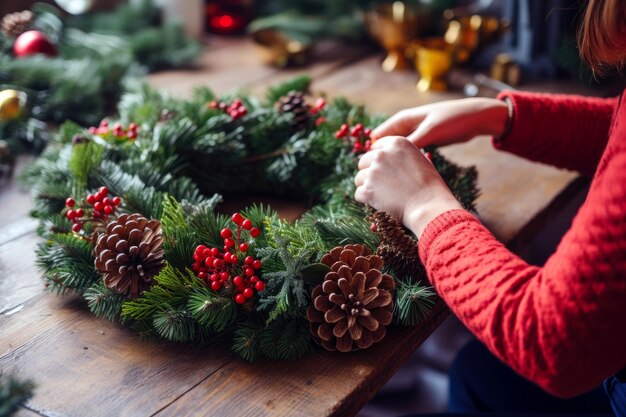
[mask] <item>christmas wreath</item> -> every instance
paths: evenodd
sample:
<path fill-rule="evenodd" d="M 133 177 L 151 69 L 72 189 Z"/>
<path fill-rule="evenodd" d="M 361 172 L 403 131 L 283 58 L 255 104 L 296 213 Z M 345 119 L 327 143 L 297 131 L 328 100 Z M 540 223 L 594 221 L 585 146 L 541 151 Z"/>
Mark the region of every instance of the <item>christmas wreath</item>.
<path fill-rule="evenodd" d="M 23 176 L 35 193 L 33 215 L 41 220 L 38 232 L 45 238 L 37 253 L 47 286 L 57 293 L 76 292 L 83 296 L 94 315 L 125 323 L 145 336 L 157 336 L 171 341 L 206 343 L 217 340 L 230 344 L 234 351 L 250 362 L 261 355 L 273 359 L 294 359 L 306 353 L 316 344 L 330 350 L 349 351 L 366 348 L 382 339 L 389 324 L 416 326 L 435 300 L 418 259 L 416 239 L 386 213 L 374 212 L 352 200 L 358 157 L 369 149 L 369 128 L 382 120 L 339 98 L 328 104 L 322 97 L 315 101 L 306 94 L 310 80 L 304 76 L 271 89 L 263 101 L 244 95 L 217 98 L 206 88 L 198 88 L 190 101 L 176 100 L 144 86 L 121 97 L 118 119 L 108 119 L 87 130 L 69 121 L 61 126 L 58 137 Z M 251 193 L 308 201 L 313 207 L 296 222 L 285 221 L 270 207 L 258 203 L 230 216 L 219 212 L 222 198 L 234 199 Z M 459 168 L 431 149 L 428 155 L 459 200 L 470 210 L 477 195 L 475 168 Z"/>

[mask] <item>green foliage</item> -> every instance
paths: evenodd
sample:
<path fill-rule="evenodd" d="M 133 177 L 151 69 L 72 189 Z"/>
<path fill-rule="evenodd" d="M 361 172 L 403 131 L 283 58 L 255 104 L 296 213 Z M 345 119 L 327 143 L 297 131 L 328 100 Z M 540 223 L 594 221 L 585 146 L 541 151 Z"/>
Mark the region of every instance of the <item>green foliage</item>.
<path fill-rule="evenodd" d="M 396 279 L 396 295 L 395 314 L 396 322 L 402 325 L 409 326 L 416 326 L 427 315 L 435 301 L 436 295 L 432 288 L 419 283 L 414 283 Z"/>
<path fill-rule="evenodd" d="M 159 335 L 167 340 L 178 342 L 187 342 L 193 340 L 196 334 L 196 327 L 192 317 L 186 309 L 179 309 L 169 308 L 167 309 L 159 310 L 154 314 L 153 323 L 154 328 Z"/>
<path fill-rule="evenodd" d="M 187 307 L 189 311 L 194 318 L 200 325 L 205 327 L 214 332 L 221 332 L 231 325 L 237 314 L 236 306 L 232 298 L 226 298 L 212 291 L 207 288 L 203 288 L 191 294 Z"/>
<path fill-rule="evenodd" d="M 39 247 L 37 253 L 37 264 L 44 272 L 44 278 L 52 291 L 62 293 L 70 289 L 82 293 L 98 281 L 100 277 L 94 267 L 94 262 L 92 246 L 88 241 L 77 237 L 71 234 L 51 234 Z"/>
<path fill-rule="evenodd" d="M 263 329 L 262 323 L 254 320 L 252 321 L 246 322 L 239 324 L 234 332 L 233 343 L 232 350 L 244 359 L 250 362 L 255 361 L 259 355 L 260 351 L 260 340 Z"/>
<path fill-rule="evenodd" d="M 262 261 L 266 266 L 266 270 L 275 270 L 264 273 L 263 278 L 266 282 L 266 288 L 260 295 L 258 310 L 269 310 L 268 323 L 273 321 L 285 313 L 303 313 L 307 306 L 309 297 L 303 271 L 318 258 L 316 249 L 305 248 L 296 253 L 290 252 L 289 241 L 278 234 L 273 237 L 277 248 L 269 247 L 260 249 L 256 252 L 263 257 Z"/>
<path fill-rule="evenodd" d="M 299 358 L 308 353 L 311 349 L 311 343 L 309 329 L 307 320 L 301 316 L 295 317 L 283 317 L 270 323 L 262 332 L 260 338 L 260 347 L 263 354 L 270 359 L 275 360 L 291 360 Z"/>
<path fill-rule="evenodd" d="M 100 165 L 104 149 L 99 145 L 91 141 L 85 143 L 76 145 L 74 148 L 71 159 L 69 162 L 69 168 L 77 183 L 82 188 L 86 188 L 92 171 Z"/>
<path fill-rule="evenodd" d="M 115 321 L 119 316 L 124 299 L 122 294 L 115 292 L 108 288 L 101 282 L 97 282 L 85 291 L 84 296 L 90 310 L 94 314 L 99 317 L 102 317 L 110 321 Z"/>
<path fill-rule="evenodd" d="M 267 94 L 267 102 L 270 106 L 277 102 L 281 97 L 287 94 L 292 91 L 296 91 L 306 93 L 309 91 L 310 86 L 312 79 L 308 76 L 300 76 L 277 86 L 269 88 Z"/>
<path fill-rule="evenodd" d="M 0 417 L 8 417 L 17 411 L 19 405 L 28 400 L 33 394 L 34 385 L 32 382 L 19 379 L 15 376 L 4 374 L 0 374 Z"/>

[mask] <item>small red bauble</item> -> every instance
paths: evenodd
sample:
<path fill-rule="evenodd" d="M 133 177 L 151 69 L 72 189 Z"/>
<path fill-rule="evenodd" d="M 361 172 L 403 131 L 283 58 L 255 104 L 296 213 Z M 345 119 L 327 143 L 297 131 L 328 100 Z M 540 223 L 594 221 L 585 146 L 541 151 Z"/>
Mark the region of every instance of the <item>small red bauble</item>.
<path fill-rule="evenodd" d="M 15 41 L 13 47 L 13 52 L 16 57 L 24 57 L 37 54 L 43 54 L 52 57 L 57 55 L 57 49 L 53 43 L 42 32 L 33 30 L 22 33 Z"/>
<path fill-rule="evenodd" d="M 70 198 L 67 198 L 66 201 L 66 206 L 70 208 L 74 207 L 75 203 L 76 204 L 74 199 Z"/>
<path fill-rule="evenodd" d="M 211 289 L 215 291 L 216 291 L 220 290 L 222 286 L 221 282 L 217 281 L 215 281 L 211 283 Z"/>
<path fill-rule="evenodd" d="M 248 299 L 253 297 L 254 293 L 254 291 L 250 288 L 245 288 L 242 293 L 245 298 Z"/>
<path fill-rule="evenodd" d="M 224 228 L 223 230 L 222 228 L 220 235 L 222 239 L 232 238 L 232 232 L 230 229 L 226 228 Z"/>
<path fill-rule="evenodd" d="M 255 289 L 258 291 L 263 291 L 265 287 L 265 286 L 264 282 L 260 281 L 257 281 L 255 284 Z"/>
<path fill-rule="evenodd" d="M 121 201 L 120 197 L 115 197 L 112 199 L 112 203 L 116 206 L 118 206 L 121 202 Z"/>
<path fill-rule="evenodd" d="M 237 213 L 236 213 L 232 215 L 232 220 L 235 224 L 240 225 L 241 225 L 244 220 L 243 216 L 241 214 Z"/>
<path fill-rule="evenodd" d="M 242 226 L 244 229 L 249 230 L 252 228 L 252 222 L 248 219 L 247 219 L 243 221 Z"/>
<path fill-rule="evenodd" d="M 245 296 L 242 294 L 237 294 L 235 297 L 235 302 L 238 304 L 244 304 L 246 300 Z"/>
<path fill-rule="evenodd" d="M 245 252 L 247 251 L 249 247 L 247 243 L 244 242 L 239 245 L 239 249 L 241 252 Z"/>
<path fill-rule="evenodd" d="M 82 224 L 80 223 L 74 223 L 72 226 L 72 231 L 78 233 L 82 228 Z"/>
<path fill-rule="evenodd" d="M 257 238 L 260 234 L 260 230 L 258 228 L 254 227 L 250 229 L 250 234 L 252 238 Z"/>

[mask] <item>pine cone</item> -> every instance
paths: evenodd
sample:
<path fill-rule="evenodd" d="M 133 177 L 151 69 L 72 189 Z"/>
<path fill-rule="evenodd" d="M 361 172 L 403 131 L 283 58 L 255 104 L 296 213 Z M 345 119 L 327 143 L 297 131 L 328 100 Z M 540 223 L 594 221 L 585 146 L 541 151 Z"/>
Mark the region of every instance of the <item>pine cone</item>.
<path fill-rule="evenodd" d="M 164 265 L 163 237 L 161 231 L 161 223 L 157 220 L 149 220 L 139 214 L 125 214 L 107 224 L 106 229 L 98 238 L 95 248 L 95 267 L 103 276 L 105 286 L 117 292 L 127 294 L 132 298 L 136 297 L 152 285 L 154 276 L 161 270 Z"/>
<path fill-rule="evenodd" d="M 24 11 L 12 13 L 5 15 L 0 23 L 0 30 L 6 35 L 13 38 L 17 37 L 31 28 L 34 20 L 34 16 L 32 12 L 28 10 L 24 10 Z"/>
<path fill-rule="evenodd" d="M 310 323 L 310 330 L 315 340 L 328 350 L 346 352 L 359 349 L 364 349 L 381 340 L 386 333 L 385 326 L 391 323 L 393 315 L 393 291 L 395 284 L 391 276 L 381 273 L 383 262 L 379 256 L 373 254 L 363 245 L 347 245 L 343 247 L 337 247 L 322 257 L 321 262 L 331 267 L 331 271 L 326 274 L 324 282 L 312 290 L 312 301 L 307 310 L 307 317 Z"/>
<path fill-rule="evenodd" d="M 425 271 L 419 257 L 419 253 L 417 247 L 418 243 L 417 240 L 407 235 L 402 225 L 395 219 L 386 213 L 378 211 L 373 214 L 367 219 L 376 225 L 377 231 L 380 235 L 381 241 L 376 253 L 383 259 L 385 265 L 393 270 L 399 277 L 417 279 L 421 279 L 425 278 Z"/>
<path fill-rule="evenodd" d="M 286 95 L 281 97 L 276 104 L 277 109 L 282 113 L 293 113 L 294 127 L 297 131 L 306 129 L 309 126 L 311 119 L 309 115 L 310 107 L 306 102 L 305 95 L 303 92 L 297 91 L 291 91 Z"/>

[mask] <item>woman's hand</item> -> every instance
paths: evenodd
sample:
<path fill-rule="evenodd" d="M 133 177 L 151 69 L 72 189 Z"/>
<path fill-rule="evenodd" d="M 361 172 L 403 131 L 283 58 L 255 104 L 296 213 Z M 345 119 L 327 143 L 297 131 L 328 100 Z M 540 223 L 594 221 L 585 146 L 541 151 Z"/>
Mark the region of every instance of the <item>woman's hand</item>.
<path fill-rule="evenodd" d="M 504 101 L 486 98 L 469 98 L 440 102 L 403 110 L 394 115 L 374 130 L 371 136 L 374 141 L 386 136 L 405 136 L 413 143 L 419 147 L 424 147 L 430 145 L 444 145 L 467 141 L 478 135 L 493 135 L 497 137 L 502 136 L 508 123 L 509 115 L 508 105 Z"/>
<path fill-rule="evenodd" d="M 420 237 L 427 224 L 437 216 L 449 210 L 462 208 L 430 161 L 423 155 L 419 149 L 405 137 L 384 137 L 373 144 L 372 150 L 361 157 L 358 165 L 359 171 L 355 178 L 356 190 L 355 199 L 380 211 L 384 211 L 400 221 Z"/>

